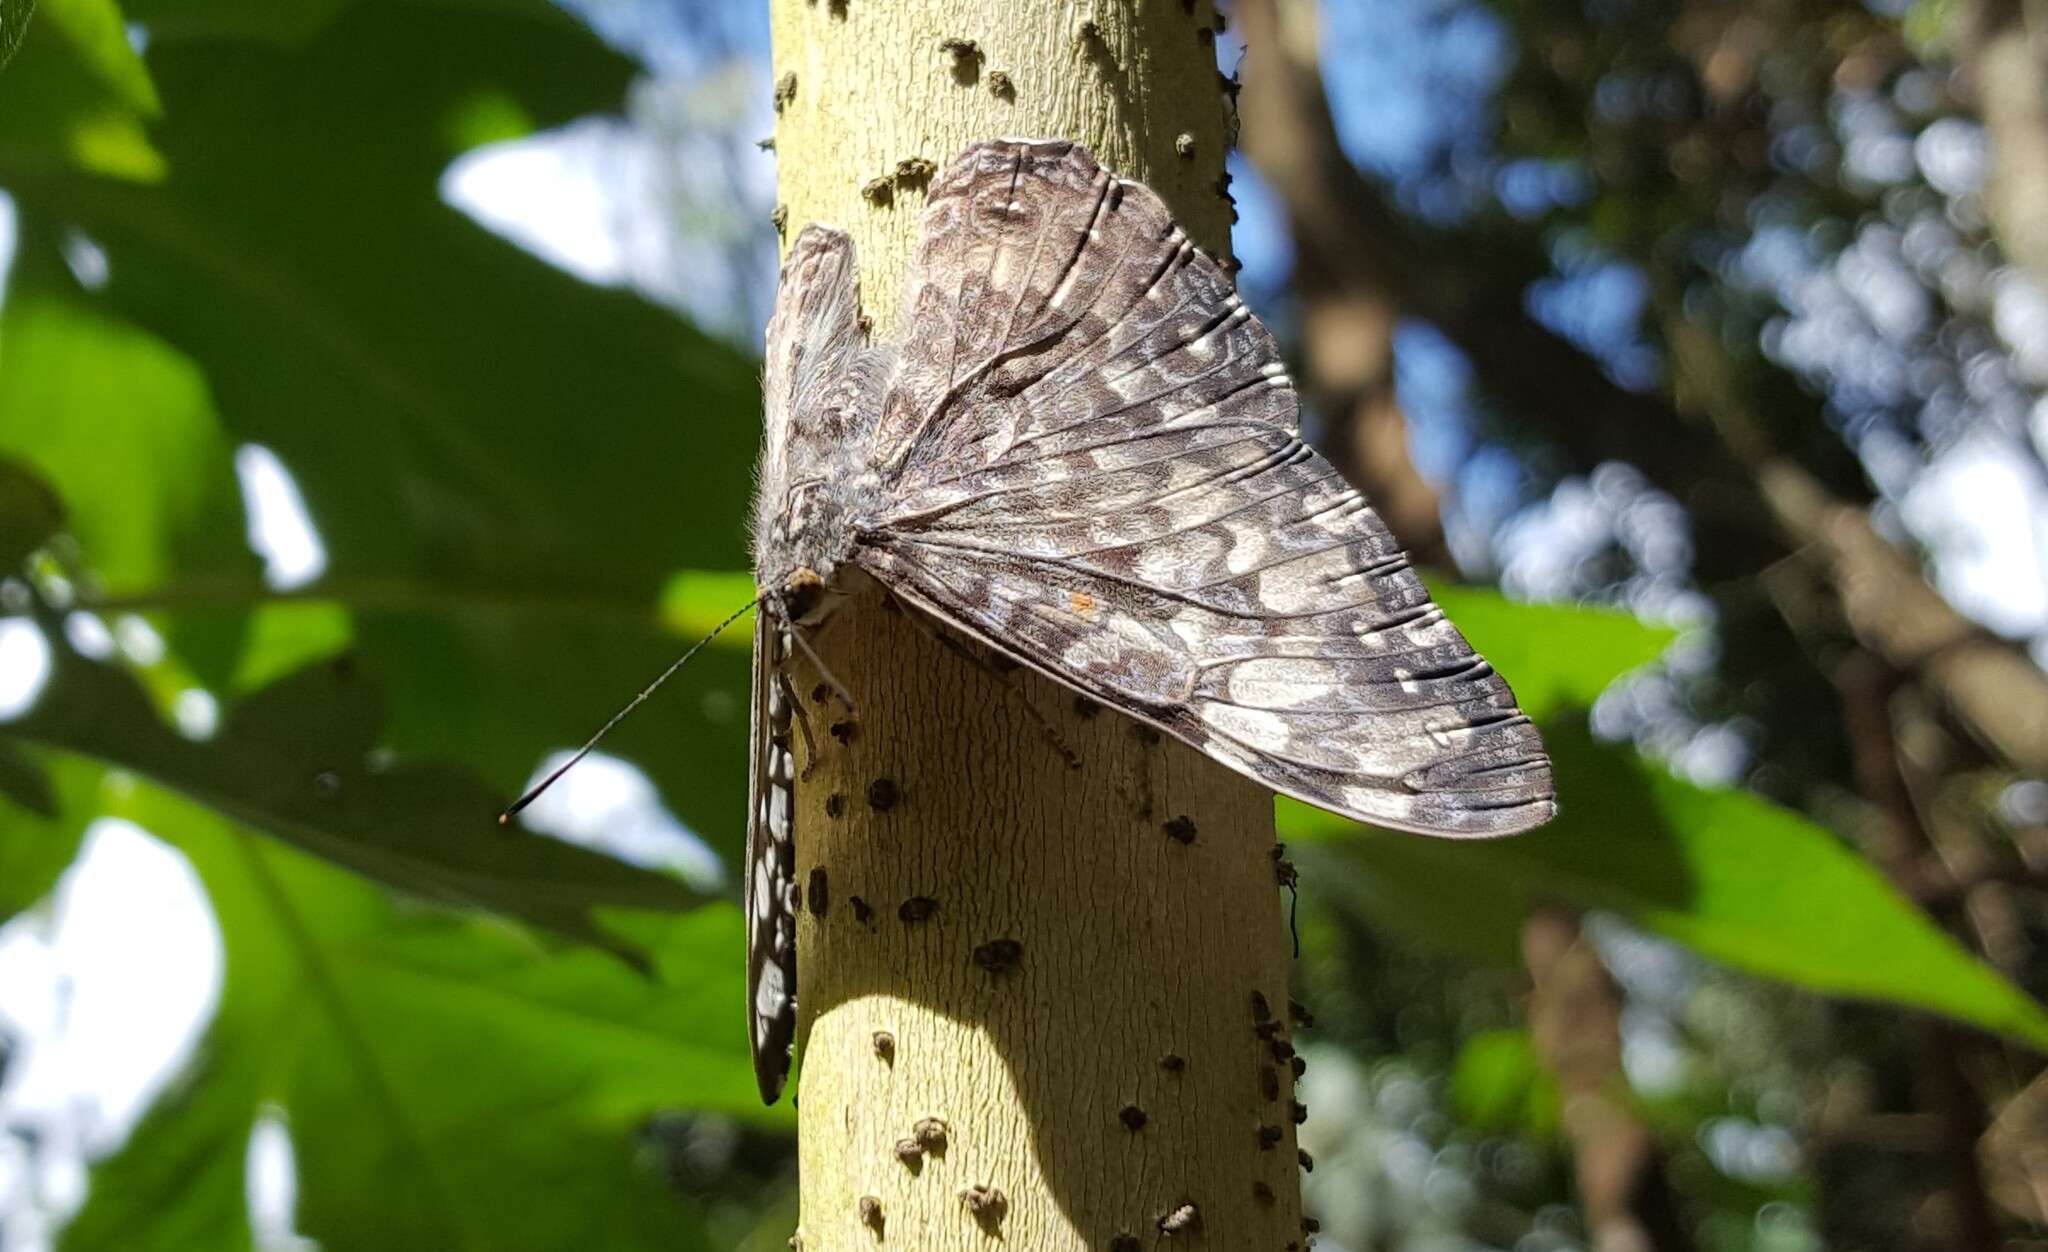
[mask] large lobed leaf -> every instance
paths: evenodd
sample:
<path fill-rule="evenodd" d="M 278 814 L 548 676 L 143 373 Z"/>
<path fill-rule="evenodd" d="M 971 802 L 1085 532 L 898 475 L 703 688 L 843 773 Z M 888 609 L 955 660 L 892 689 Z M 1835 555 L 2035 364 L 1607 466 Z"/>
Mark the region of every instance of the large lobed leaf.
<path fill-rule="evenodd" d="M 121 767 L 176 790 L 223 815 L 384 883 L 426 898 L 489 909 L 592 942 L 613 943 L 596 923 L 596 910 L 607 907 L 678 911 L 697 901 L 680 883 L 585 849 L 491 822 L 503 798 L 462 769 L 414 762 L 381 763 L 373 753 L 380 715 L 375 684 L 347 654 L 307 667 L 230 707 L 213 739 L 196 743 L 162 725 L 129 675 L 60 650 L 49 684 L 33 710 L 0 728 L 12 736 Z"/>
<path fill-rule="evenodd" d="M 703 1228 L 633 1163 L 632 1127 L 656 1109 L 684 1106 L 759 1116 L 741 1032 L 737 917 L 722 906 L 675 914 L 693 898 L 675 882 L 491 823 L 496 808 L 548 751 L 579 735 L 673 655 L 658 604 L 673 567 L 737 564 L 758 400 L 750 361 L 636 299 L 583 286 L 486 233 L 440 201 L 439 180 L 484 113 L 544 127 L 617 106 L 631 68 L 545 0 L 402 4 L 142 1 L 129 9 L 149 30 L 146 77 L 121 25 L 38 23 L 0 84 L 0 180 L 20 210 L 21 242 L 0 327 L 0 537 L 15 557 L 51 540 L 105 619 L 144 613 L 170 641 L 170 657 L 145 673 L 159 699 L 196 679 L 233 703 L 208 741 L 172 732 L 132 678 L 108 666 L 66 661 L 29 717 L 0 731 L 0 909 L 20 908 L 47 887 L 93 815 L 121 811 L 178 843 L 201 869 L 230 949 L 226 996 L 199 1063 L 96 1179 L 92 1202 L 66 1237 L 70 1247 L 220 1247 L 248 1243 L 241 1201 L 248 1129 L 262 1103 L 283 1107 L 300 1152 L 300 1226 L 328 1247 L 700 1247 Z M 700 666 L 622 736 L 670 795 L 737 843 L 745 668 L 729 653 Z M 234 451 L 262 442 L 295 474 L 329 557 L 326 580 L 280 603 L 246 547 Z M 246 833 L 253 829 L 428 898 L 481 905 L 645 958 L 647 974 L 593 947 L 565 949 L 507 922 L 426 908 Z M 132 771 L 205 806 L 97 784 Z M 110 0 L 62 0 L 105 17 Z"/>
<path fill-rule="evenodd" d="M 401 906 L 352 877 L 241 831 L 200 809 L 144 787 L 104 798 L 108 809 L 171 838 L 199 872 L 222 928 L 228 967 L 223 1002 L 193 1065 L 96 1176 L 89 1204 L 65 1234 L 65 1248 L 144 1250 L 247 1245 L 243 1171 L 250 1128 L 270 1108 L 289 1126 L 299 1164 L 298 1227 L 334 1252 L 408 1247 L 537 1250 L 575 1246 L 682 1249 L 707 1247 L 700 1222 L 633 1159 L 633 1130 L 656 1110 L 687 1105 L 782 1123 L 754 1099 L 745 1045 L 730 1008 L 740 1000 L 738 919 L 722 904 L 677 919 L 632 918 L 634 939 L 657 953 L 652 979 L 590 949 L 555 950 L 503 924 Z"/>
<path fill-rule="evenodd" d="M 1570 711 L 1588 705 L 1612 679 L 1656 656 L 1670 637 L 1619 614 L 1586 609 L 1513 605 L 1491 592 L 1435 586 L 1434 591 L 1477 648 L 1496 663 L 1543 726 L 1555 769 L 1561 814 L 1548 826 L 1523 837 L 1489 843 L 1451 843 L 1369 830 L 1282 800 L 1279 826 L 1284 837 L 1340 845 L 1317 886 L 1424 940 L 1493 962 L 1517 963 L 1521 925 L 1531 905 L 1553 900 L 1613 912 L 1734 968 L 1832 994 L 1890 1001 L 1947 1015 L 2048 1048 L 2048 1012 L 1949 937 L 1831 832 L 1744 791 L 1695 787 L 1623 746 L 1596 743 Z"/>
<path fill-rule="evenodd" d="M 672 568 L 738 565 L 759 400 L 752 362 L 634 298 L 585 286 L 491 236 L 439 200 L 439 178 L 480 104 L 544 127 L 617 103 L 629 68 L 545 3 L 258 5 L 212 1 L 137 8 L 152 30 L 149 63 L 165 109 L 152 137 L 168 165 L 162 182 L 136 187 L 0 152 L 0 176 L 32 225 L 77 224 L 106 251 L 110 279 L 91 301 L 93 319 L 180 353 L 202 377 L 225 440 L 267 445 L 296 476 L 328 554 L 328 576 L 304 592 L 349 610 L 352 649 L 390 694 L 384 744 L 404 755 L 463 760 L 503 791 L 520 786 L 547 753 L 577 741 L 675 654 L 658 605 Z M 624 727 L 609 746 L 649 771 L 669 804 L 719 850 L 737 852 L 744 773 L 745 667 L 731 652 L 707 657 Z M 151 587 L 109 580 L 115 606 L 175 614 L 175 629 L 231 638 L 269 589 L 196 560 L 179 563 Z M 65 273 L 34 250 L 50 232 L 33 229 L 11 296 L 25 312 L 76 308 Z M 123 531 L 144 511 L 113 491 L 67 495 L 80 530 Z M 112 382 L 71 395 L 73 431 L 115 420 L 133 389 Z M 11 368 L 76 380 L 91 371 L 27 340 Z M 193 656 L 193 672 L 218 687 L 232 671 Z M 239 524 L 208 529 L 238 540 Z"/>

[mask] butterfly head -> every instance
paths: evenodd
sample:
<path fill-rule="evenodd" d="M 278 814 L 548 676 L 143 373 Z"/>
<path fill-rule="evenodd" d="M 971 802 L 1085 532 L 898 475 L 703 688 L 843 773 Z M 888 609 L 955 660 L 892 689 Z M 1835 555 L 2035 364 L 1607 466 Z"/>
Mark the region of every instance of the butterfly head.
<path fill-rule="evenodd" d="M 798 625 L 816 625 L 825 615 L 833 598 L 822 576 L 808 567 L 801 567 L 794 571 L 784 580 L 782 588 L 777 597 L 787 620 Z"/>

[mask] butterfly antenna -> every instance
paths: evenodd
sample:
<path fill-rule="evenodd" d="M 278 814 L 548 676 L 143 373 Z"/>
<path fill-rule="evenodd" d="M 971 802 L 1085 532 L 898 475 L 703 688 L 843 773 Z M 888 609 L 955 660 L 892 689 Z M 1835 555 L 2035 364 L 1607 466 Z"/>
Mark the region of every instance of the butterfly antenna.
<path fill-rule="evenodd" d="M 568 760 L 552 771 L 500 814 L 498 819 L 499 825 L 508 825 L 513 817 L 527 807 L 567 772 L 589 754 L 609 732 L 648 698 L 699 651 L 739 618 L 759 605 L 761 597 L 757 597 L 734 612 L 702 639 L 688 649 L 653 681 L 613 716 Z"/>
<path fill-rule="evenodd" d="M 846 687 L 824 663 L 806 638 L 801 628 L 791 622 L 789 633 L 800 649 L 812 663 L 821 677 L 849 712 L 855 712 L 855 704 Z"/>

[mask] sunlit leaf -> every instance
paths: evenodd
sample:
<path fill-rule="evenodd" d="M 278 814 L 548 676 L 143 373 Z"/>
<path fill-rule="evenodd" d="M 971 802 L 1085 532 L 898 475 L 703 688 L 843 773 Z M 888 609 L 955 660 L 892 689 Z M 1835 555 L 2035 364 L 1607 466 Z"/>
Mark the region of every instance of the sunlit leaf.
<path fill-rule="evenodd" d="M 254 580 L 258 565 L 245 540 L 246 525 L 230 440 L 219 423 L 204 379 L 195 364 L 161 340 L 77 298 L 17 289 L 0 310 L 0 450 L 21 461 L 60 496 L 65 530 L 76 540 L 91 598 L 119 598 L 175 580 L 194 586 Z M 238 610 L 157 621 L 181 653 L 185 666 L 203 681 L 219 682 L 231 671 L 241 650 L 245 618 Z"/>
<path fill-rule="evenodd" d="M 658 611 L 661 622 L 679 637 L 690 639 L 701 637 L 722 624 L 738 610 L 749 603 L 756 593 L 751 574 L 716 571 L 684 570 L 672 574 L 662 589 Z M 742 649 L 751 648 L 750 632 L 735 630 L 719 638 L 721 643 Z"/>
<path fill-rule="evenodd" d="M 178 791 L 231 819 L 415 895 L 502 912 L 589 942 L 618 943 L 597 927 L 594 911 L 605 906 L 676 911 L 697 901 L 681 883 L 572 845 L 496 824 L 494 816 L 507 798 L 458 768 L 407 761 L 384 762 L 375 753 L 380 713 L 376 684 L 345 656 L 306 668 L 229 707 L 211 741 L 186 740 L 158 721 L 134 681 L 119 670 L 59 653 L 61 659 L 37 704 L 20 720 L 0 726 L 0 734 L 78 753 L 134 772 Z"/>
<path fill-rule="evenodd" d="M 40 18 L 67 39 L 84 65 L 123 105 L 140 114 L 154 116 L 159 110 L 159 101 L 145 65 L 130 41 L 128 30 L 121 10 L 114 0 L 40 0 Z"/>
<path fill-rule="evenodd" d="M 244 38 L 267 6 L 213 1 L 131 8 L 151 28 L 150 65 L 166 107 L 155 133 L 177 176 L 154 188 L 121 187 L 0 161 L 0 176 L 30 221 L 79 223 L 107 252 L 110 276 L 99 300 L 178 348 L 201 371 L 229 440 L 266 446 L 296 479 L 330 562 L 323 579 L 302 591 L 345 608 L 354 652 L 390 696 L 385 742 L 406 755 L 464 761 L 502 789 L 516 790 L 550 752 L 575 744 L 676 656 L 677 636 L 662 621 L 662 587 L 676 568 L 740 569 L 760 402 L 754 363 L 631 295 L 594 289 L 513 248 L 441 201 L 451 119 L 482 100 L 541 129 L 619 105 L 632 68 L 546 3 L 324 5 L 319 22 L 277 43 Z M 624 725 L 607 746 L 646 770 L 677 815 L 730 855 L 742 831 L 746 679 L 742 645 L 709 652 Z M 140 600 L 190 620 L 248 609 L 270 593 L 253 574 L 232 587 L 179 569 Z M 213 670 L 208 685 L 227 686 L 233 671 Z"/>
<path fill-rule="evenodd" d="M 1570 708 L 1586 708 L 1617 676 L 1656 660 L 1676 635 L 1669 629 L 1645 625 L 1628 614 L 1609 609 L 1514 602 L 1490 589 L 1447 584 L 1433 578 L 1429 584 L 1432 595 L 1475 648 L 1509 681 L 1522 708 L 1541 723 Z"/>
<path fill-rule="evenodd" d="M 232 461 L 233 445 L 216 416 L 204 376 L 192 361 L 158 338 L 71 297 L 18 290 L 0 312 L 0 449 L 23 462 L 56 490 L 67 511 L 66 523 L 105 593 L 117 596 L 157 587 L 174 578 L 254 577 L 257 565 L 244 540 L 244 518 Z"/>
<path fill-rule="evenodd" d="M 149 139 L 148 124 L 158 107 L 152 80 L 129 41 L 120 11 L 111 0 L 43 0 L 33 22 L 27 19 L 28 5 L 0 0 L 0 45 L 17 40 L 0 85 L 0 163 L 26 168 L 69 168 L 117 178 L 146 182 L 162 178 L 166 171 L 165 160 Z"/>
<path fill-rule="evenodd" d="M 1734 968 L 1830 994 L 1889 1001 L 1950 1016 L 2040 1046 L 2048 1046 L 2048 1012 L 1949 937 L 1829 831 L 1745 792 L 1696 787 L 1639 758 L 1628 748 L 1597 744 L 1578 729 L 1554 725 L 1545 730 L 1555 765 L 1562 813 L 1549 827 L 1494 843 L 1458 843 L 1369 831 L 1299 805 L 1282 805 L 1281 828 L 1288 838 L 1351 840 L 1353 848 L 1325 871 L 1347 875 L 1334 889 L 1355 893 L 1380 917 L 1435 942 L 1506 963 L 1515 961 L 1518 930 L 1530 904 L 1548 900 L 1611 911 Z"/>
<path fill-rule="evenodd" d="M 214 906 L 226 948 L 227 990 L 196 1064 L 141 1125 L 125 1150 L 95 1171 L 92 1199 L 66 1236 L 66 1249 L 233 1247 L 249 1240 L 241 1204 L 247 1136 L 262 1108 L 275 1107 L 290 1130 L 298 1169 L 297 1228 L 332 1252 L 400 1247 L 706 1249 L 701 1223 L 635 1159 L 634 1130 L 661 1109 L 711 1109 L 785 1125 L 789 1114 L 759 1108 L 738 1015 L 741 928 L 727 905 L 635 928 L 634 940 L 659 948 L 652 980 L 591 948 L 558 950 L 506 925 L 394 905 L 364 883 L 144 787 L 116 806 L 122 815 L 172 841 L 194 864 Z"/>

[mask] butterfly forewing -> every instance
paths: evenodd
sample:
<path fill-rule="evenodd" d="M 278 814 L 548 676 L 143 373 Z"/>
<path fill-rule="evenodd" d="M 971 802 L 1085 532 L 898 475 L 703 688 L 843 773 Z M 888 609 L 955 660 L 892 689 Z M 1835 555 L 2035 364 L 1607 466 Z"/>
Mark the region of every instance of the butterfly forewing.
<path fill-rule="evenodd" d="M 907 304 L 913 319 L 878 436 L 908 443 L 876 448 L 875 460 L 895 468 L 885 513 L 857 552 L 862 565 L 929 611 L 1111 706 L 1153 723 L 1278 791 L 1381 825 L 1442 835 L 1499 835 L 1538 824 L 1552 813 L 1550 773 L 1537 735 L 1503 682 L 1441 614 L 1368 504 L 1296 435 L 1296 401 L 1272 338 L 1239 302 L 1220 266 L 1189 243 L 1152 192 L 1104 173 L 1082 148 L 1062 143 L 977 144 L 934 186 Z"/>

